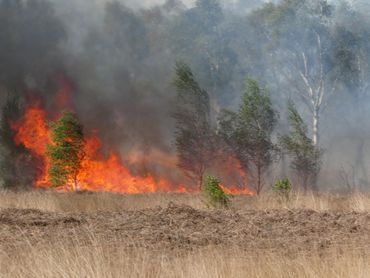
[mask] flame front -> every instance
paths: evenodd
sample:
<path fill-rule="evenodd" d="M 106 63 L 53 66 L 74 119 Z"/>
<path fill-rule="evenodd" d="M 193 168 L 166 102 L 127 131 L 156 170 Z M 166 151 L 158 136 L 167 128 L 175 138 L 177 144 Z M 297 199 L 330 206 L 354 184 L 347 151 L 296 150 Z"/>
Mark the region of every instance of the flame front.
<path fill-rule="evenodd" d="M 109 155 L 105 158 L 100 152 L 101 146 L 101 142 L 95 133 L 91 138 L 86 138 L 85 151 L 86 155 L 81 164 L 80 172 L 78 176 L 79 186 L 81 190 L 133 193 L 173 192 L 186 192 L 185 186 L 179 185 L 173 186 L 168 181 L 163 178 L 156 179 L 153 175 L 149 173 L 144 176 L 133 175 L 128 168 L 124 166 L 118 154 L 114 151 L 110 151 Z M 18 145 L 23 145 L 35 156 L 42 162 L 41 172 L 34 184 L 37 187 L 50 187 L 48 172 L 50 167 L 50 162 L 46 153 L 46 145 L 51 143 L 50 133 L 46 121 L 46 112 L 40 108 L 39 104 L 34 104 L 27 108 L 23 116 L 20 121 L 12 125 L 16 132 L 15 141 Z M 64 188 L 72 188 L 72 185 L 68 184 Z"/>
<path fill-rule="evenodd" d="M 101 140 L 97 137 L 97 132 L 93 132 L 91 136 L 85 139 L 86 143 L 84 149 L 86 155 L 81 164 L 81 168 L 78 177 L 78 187 L 80 190 L 128 193 L 134 194 L 139 193 L 170 192 L 193 192 L 197 189 L 180 184 L 175 184 L 163 177 L 158 177 L 148 171 L 143 175 L 133 174 L 128 166 L 124 164 L 118 152 L 114 150 L 110 150 L 108 155 L 103 155 L 101 149 L 102 145 Z M 17 123 L 12 123 L 12 127 L 15 132 L 14 139 L 17 145 L 22 145 L 30 151 L 31 155 L 39 161 L 39 172 L 33 186 L 48 188 L 51 186 L 49 182 L 49 171 L 51 163 L 46 153 L 46 146 L 51 143 L 50 131 L 47 122 L 47 114 L 38 101 L 33 101 L 33 104 L 27 107 L 21 119 Z M 243 190 L 237 188 L 222 186 L 226 193 L 231 194 L 245 194 L 252 195 L 251 191 L 247 189 Z M 66 184 L 61 190 L 66 191 L 72 189 L 72 184 Z M 131 159 L 136 161 L 136 154 L 130 154 Z M 174 159 L 170 158 L 165 160 L 165 164 Z M 170 167 L 177 167 L 175 163 Z"/>

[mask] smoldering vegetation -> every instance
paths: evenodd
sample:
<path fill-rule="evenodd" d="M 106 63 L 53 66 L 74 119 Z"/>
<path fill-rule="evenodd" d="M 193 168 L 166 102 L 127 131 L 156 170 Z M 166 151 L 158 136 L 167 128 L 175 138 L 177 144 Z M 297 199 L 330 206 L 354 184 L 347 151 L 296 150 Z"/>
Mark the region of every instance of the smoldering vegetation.
<path fill-rule="evenodd" d="M 369 7 L 366 1 L 285 0 L 269 2 L 256 0 L 238 1 L 197 0 L 193 3 L 171 0 L 134 5 L 132 1 L 100 1 L 0 0 L 0 97 L 4 106 L 10 95 L 19 97 L 21 106 L 26 104 L 30 96 L 38 96 L 49 110 L 53 109 L 54 98 L 58 89 L 58 81 L 62 77 L 72 83 L 73 91 L 70 104 L 75 109 L 87 130 L 97 128 L 105 146 L 119 148 L 123 159 L 133 150 L 138 150 L 145 156 L 156 150 L 169 155 L 175 154 L 173 109 L 176 97 L 175 89 L 172 83 L 176 60 L 188 63 L 201 87 L 207 91 L 211 100 L 211 114 L 214 124 L 222 108 L 238 109 L 246 77 L 255 79 L 270 92 L 273 105 L 280 115 L 278 125 L 274 132 L 276 138 L 287 132 L 286 105 L 288 99 L 292 99 L 308 125 L 311 138 L 318 134 L 318 145 L 324 150 L 323 165 L 318 184 L 318 188 L 355 189 L 367 190 L 370 181 L 367 170 L 370 165 L 368 149 L 369 127 L 370 26 L 368 17 Z M 283 159 L 272 168 L 270 179 L 286 176 L 289 172 L 287 161 Z M 313 104 L 309 94 L 317 94 L 320 103 Z M 14 157 L 14 153 L 3 152 L 3 159 Z M 149 162 L 143 161 L 144 166 L 158 170 Z M 16 119 L 20 112 L 10 116 L 11 121 Z"/>

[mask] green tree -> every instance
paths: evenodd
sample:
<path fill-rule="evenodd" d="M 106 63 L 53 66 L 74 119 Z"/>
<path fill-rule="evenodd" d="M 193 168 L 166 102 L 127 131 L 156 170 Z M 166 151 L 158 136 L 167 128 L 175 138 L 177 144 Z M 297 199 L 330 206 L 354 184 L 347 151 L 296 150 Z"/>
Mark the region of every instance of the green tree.
<path fill-rule="evenodd" d="M 277 149 L 272 140 L 272 134 L 277 122 L 277 115 L 273 108 L 268 92 L 259 86 L 258 82 L 249 78 L 246 83 L 246 87 L 245 92 L 242 98 L 242 103 L 238 113 L 230 111 L 226 111 L 221 115 L 219 124 L 220 128 L 220 134 L 231 147 L 235 155 L 238 159 L 243 169 L 249 174 L 251 185 L 255 190 L 258 195 L 264 187 L 263 177 L 271 164 Z"/>
<path fill-rule="evenodd" d="M 202 89 L 194 78 L 192 71 L 188 65 L 180 62 L 176 64 L 176 75 L 174 79 L 174 84 L 178 93 L 176 109 L 173 116 L 176 121 L 176 144 L 179 161 L 178 165 L 185 173 L 189 177 L 195 179 L 201 188 L 205 172 L 210 166 L 215 157 L 216 153 L 215 145 L 216 135 L 211 125 L 210 116 L 210 101 L 208 93 Z"/>
<path fill-rule="evenodd" d="M 288 120 L 290 127 L 290 134 L 285 136 L 280 139 L 282 148 L 292 157 L 291 167 L 296 173 L 296 174 L 301 180 L 302 185 L 305 191 L 307 191 L 309 183 L 313 185 L 315 184 L 320 169 L 322 152 L 315 146 L 313 142 L 308 136 L 308 132 L 306 124 L 304 123 L 293 102 L 291 100 L 288 105 Z"/>
<path fill-rule="evenodd" d="M 83 128 L 76 117 L 74 113 L 68 111 L 64 111 L 61 118 L 58 121 L 51 124 L 52 134 L 52 143 L 47 146 L 47 152 L 51 162 L 51 166 L 49 172 L 51 184 L 56 187 L 66 185 L 72 182 L 74 190 L 78 190 L 78 175 L 81 168 L 81 162 L 84 157 L 84 142 Z"/>

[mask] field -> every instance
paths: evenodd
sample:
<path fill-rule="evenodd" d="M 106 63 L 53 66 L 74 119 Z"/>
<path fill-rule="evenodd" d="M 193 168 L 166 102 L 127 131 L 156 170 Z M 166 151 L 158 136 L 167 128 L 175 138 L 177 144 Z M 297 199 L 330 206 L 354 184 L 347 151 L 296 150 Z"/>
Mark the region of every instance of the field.
<path fill-rule="evenodd" d="M 23 193 L 0 193 L 0 277 L 232 277 L 370 277 L 370 196 L 363 194 L 321 194 L 297 194 L 288 202 L 284 202 L 269 193 L 259 197 L 235 196 L 231 210 L 217 210 L 207 209 L 199 194 L 163 194 L 123 195 L 103 193 L 56 193 L 35 191 Z"/>

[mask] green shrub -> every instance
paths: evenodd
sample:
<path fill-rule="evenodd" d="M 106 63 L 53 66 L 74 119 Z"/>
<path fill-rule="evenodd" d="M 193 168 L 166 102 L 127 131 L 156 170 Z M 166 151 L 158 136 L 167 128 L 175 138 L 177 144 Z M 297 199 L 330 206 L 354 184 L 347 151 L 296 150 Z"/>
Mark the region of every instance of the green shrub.
<path fill-rule="evenodd" d="M 292 191 L 292 186 L 290 180 L 287 178 L 280 180 L 275 183 L 272 188 L 272 190 L 280 196 L 286 199 L 287 200 L 289 199 L 291 191 Z"/>
<path fill-rule="evenodd" d="M 229 198 L 222 189 L 220 185 L 220 181 L 215 177 L 211 176 L 207 176 L 204 180 L 203 187 L 203 191 L 207 199 L 207 204 L 213 207 L 217 207 L 228 208 L 230 204 L 230 200 Z"/>

